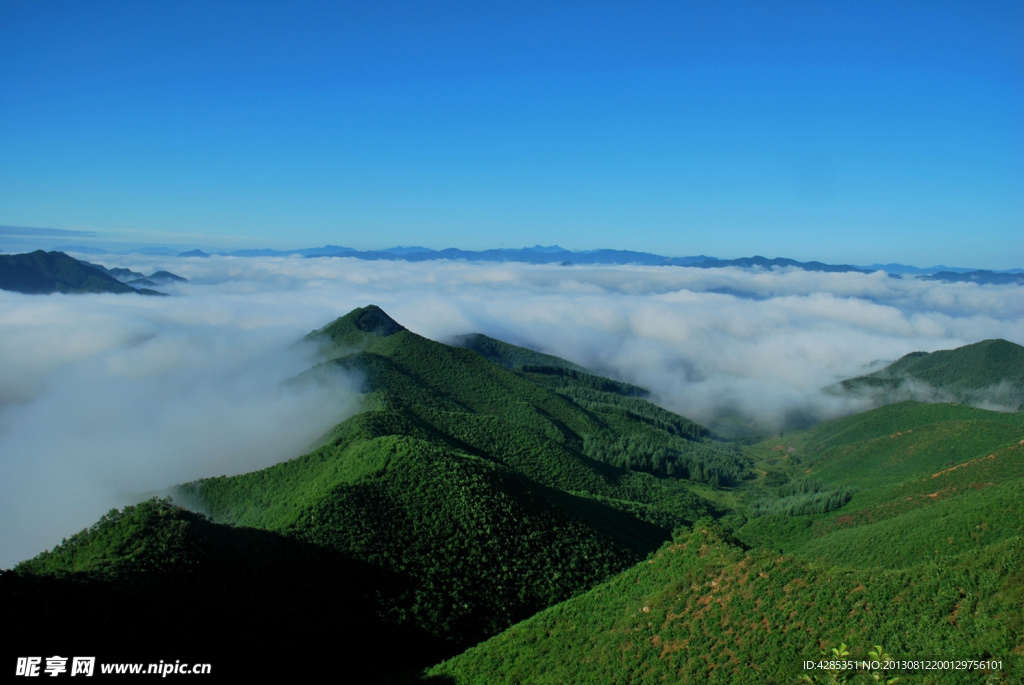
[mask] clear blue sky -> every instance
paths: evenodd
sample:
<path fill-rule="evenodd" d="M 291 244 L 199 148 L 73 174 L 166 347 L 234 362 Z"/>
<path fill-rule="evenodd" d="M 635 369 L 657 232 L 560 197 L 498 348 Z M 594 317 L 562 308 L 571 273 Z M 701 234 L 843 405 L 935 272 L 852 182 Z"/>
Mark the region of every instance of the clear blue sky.
<path fill-rule="evenodd" d="M 119 240 L 236 247 L 302 247 L 331 243 L 365 249 L 414 244 L 472 249 L 557 243 L 575 249 L 610 247 L 674 255 L 775 256 L 857 263 L 880 261 L 1006 268 L 1024 265 L 1024 2 L 386 2 L 284 2 L 0 0 L 0 225 L 86 230 Z"/>

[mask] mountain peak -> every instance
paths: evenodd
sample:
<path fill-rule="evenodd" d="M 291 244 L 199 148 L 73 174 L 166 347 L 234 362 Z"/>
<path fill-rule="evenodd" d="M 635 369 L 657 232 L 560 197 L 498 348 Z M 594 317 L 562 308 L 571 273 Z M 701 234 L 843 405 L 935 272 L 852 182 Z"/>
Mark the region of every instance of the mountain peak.
<path fill-rule="evenodd" d="M 362 332 L 369 333 L 381 337 L 386 337 L 407 329 L 394 320 L 382 309 L 376 305 L 371 304 L 364 307 L 355 309 L 337 321 L 350 321 L 352 325 Z"/>
<path fill-rule="evenodd" d="M 324 327 L 309 334 L 307 339 L 326 343 L 330 346 L 359 346 L 364 344 L 369 337 L 385 338 L 405 330 L 403 326 L 395 321 L 378 306 L 372 304 L 355 309 Z"/>

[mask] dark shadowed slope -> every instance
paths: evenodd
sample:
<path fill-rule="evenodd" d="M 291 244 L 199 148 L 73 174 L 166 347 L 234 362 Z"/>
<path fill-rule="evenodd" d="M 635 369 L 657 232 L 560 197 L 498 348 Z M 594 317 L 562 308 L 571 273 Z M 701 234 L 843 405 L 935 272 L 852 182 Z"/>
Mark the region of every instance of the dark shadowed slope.
<path fill-rule="evenodd" d="M 100 663 L 175 661 L 212 664 L 215 683 L 240 678 L 289 676 L 306 673 L 307 654 L 329 654 L 355 681 L 370 682 L 380 671 L 394 671 L 428 661 L 438 647 L 422 632 L 388 626 L 379 615 L 372 589 L 388 582 L 380 569 L 277 533 L 219 525 L 158 499 L 113 512 L 49 552 L 0 574 L 0 590 L 10 631 L 4 641 L 5 656 L 39 655 L 95 655 Z M 382 644 L 402 645 L 381 662 L 367 656 L 378 653 Z"/>

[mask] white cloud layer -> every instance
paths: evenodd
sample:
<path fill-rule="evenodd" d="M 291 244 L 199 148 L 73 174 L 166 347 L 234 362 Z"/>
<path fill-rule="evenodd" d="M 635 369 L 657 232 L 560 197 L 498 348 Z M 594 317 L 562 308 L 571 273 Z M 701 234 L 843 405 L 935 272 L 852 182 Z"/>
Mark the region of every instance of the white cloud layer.
<path fill-rule="evenodd" d="M 548 352 L 651 389 L 657 402 L 692 418 L 709 422 L 729 410 L 765 426 L 778 426 L 797 417 L 823 418 L 866 408 L 865 400 L 843 399 L 820 392 L 821 387 L 862 372 L 874 361 L 895 359 L 911 351 L 945 349 L 997 336 L 1024 344 L 1024 289 L 1017 286 L 984 286 L 895 279 L 882 274 L 830 274 L 798 271 L 749 272 L 732 268 L 707 270 L 671 267 L 571 267 L 451 262 L 372 262 L 350 259 L 132 257 L 97 260 L 149 273 L 162 267 L 191 279 L 189 283 L 163 288 L 175 297 L 24 295 L 0 292 L 0 488 L 0 567 L 33 555 L 96 520 L 105 511 L 186 479 L 252 470 L 298 454 L 353 407 L 352 392 L 286 388 L 280 382 L 306 368 L 310 360 L 288 346 L 299 337 L 358 306 L 376 303 L 412 331 L 439 340 L 474 331 Z"/>

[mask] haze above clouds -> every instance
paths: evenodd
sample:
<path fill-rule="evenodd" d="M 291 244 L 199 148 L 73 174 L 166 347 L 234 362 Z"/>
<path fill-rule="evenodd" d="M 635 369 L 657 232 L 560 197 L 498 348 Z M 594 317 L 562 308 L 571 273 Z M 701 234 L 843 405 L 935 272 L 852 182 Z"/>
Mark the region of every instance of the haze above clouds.
<path fill-rule="evenodd" d="M 191 280 L 165 289 L 175 297 L 22 295 L 0 291 L 0 359 L 5 370 L 0 379 L 0 567 L 30 557 L 91 523 L 112 507 L 126 505 L 184 480 L 248 471 L 301 454 L 332 425 L 353 412 L 358 379 L 340 379 L 336 388 L 282 386 L 313 362 L 293 341 L 358 306 L 375 303 L 412 331 L 443 342 L 466 332 L 479 332 L 556 355 L 650 389 L 659 404 L 705 423 L 724 412 L 741 413 L 759 426 L 774 428 L 805 418 L 823 418 L 867 408 L 867 401 L 822 394 L 821 387 L 864 372 L 872 362 L 999 337 L 1024 344 L 1024 298 L 1020 287 L 937 283 L 860 274 L 649 267 L 570 267 L 454 262 L 411 263 L 329 259 L 110 257 L 103 265 L 147 272 L 166 268 Z"/>

